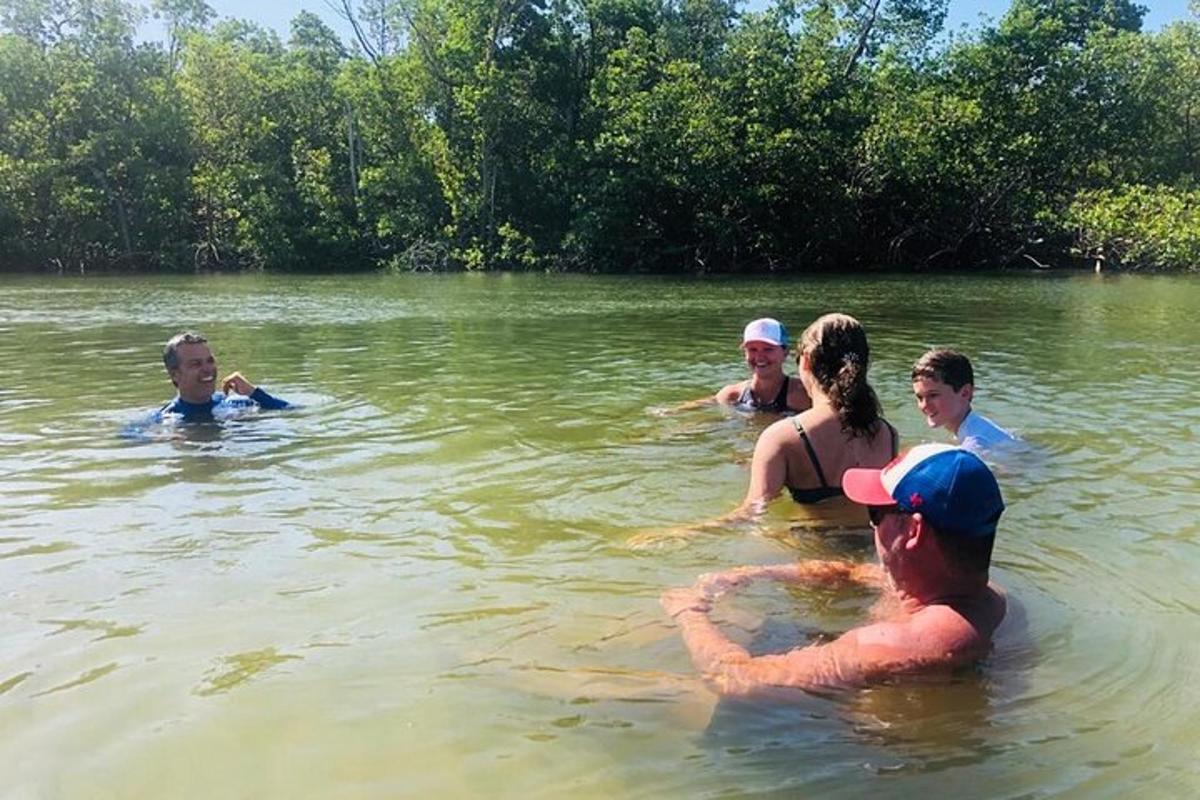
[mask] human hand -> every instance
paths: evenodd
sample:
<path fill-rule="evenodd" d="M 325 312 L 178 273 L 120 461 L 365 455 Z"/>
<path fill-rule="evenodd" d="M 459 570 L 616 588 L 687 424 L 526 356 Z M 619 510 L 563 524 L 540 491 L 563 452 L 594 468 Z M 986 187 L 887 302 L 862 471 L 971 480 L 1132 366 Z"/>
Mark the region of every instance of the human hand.
<path fill-rule="evenodd" d="M 705 613 L 711 609 L 711 603 L 703 594 L 694 587 L 680 587 L 667 590 L 660 598 L 660 603 L 668 615 L 673 618 L 686 611 L 694 611 Z"/>
<path fill-rule="evenodd" d="M 751 582 L 759 573 L 762 569 L 755 567 L 740 567 L 718 572 L 701 574 L 694 587 L 704 595 L 709 601 L 714 600 L 731 590 Z"/>
<path fill-rule="evenodd" d="M 229 394 L 231 387 L 235 393 L 247 396 L 251 395 L 257 389 L 239 372 L 234 372 L 222 380 L 222 392 Z"/>
<path fill-rule="evenodd" d="M 674 527 L 646 530 L 631 536 L 626 543 L 631 550 L 653 550 L 672 549 L 681 547 L 691 538 L 701 532 L 697 526 L 674 526 Z"/>

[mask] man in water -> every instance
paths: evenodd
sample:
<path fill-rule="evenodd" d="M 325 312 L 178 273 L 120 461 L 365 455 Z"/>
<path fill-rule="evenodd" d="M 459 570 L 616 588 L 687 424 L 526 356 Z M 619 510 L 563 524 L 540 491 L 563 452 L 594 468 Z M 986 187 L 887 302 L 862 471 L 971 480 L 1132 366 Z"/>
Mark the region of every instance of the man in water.
<path fill-rule="evenodd" d="M 702 576 L 693 587 L 668 590 L 661 599 L 664 608 L 678 623 L 695 665 L 719 693 L 738 696 L 770 687 L 818 688 L 860 685 L 898 675 L 964 666 L 988 653 L 992 635 L 1004 617 L 1007 604 L 1003 591 L 987 580 L 996 525 L 1004 507 L 997 482 L 988 467 L 973 453 L 943 444 L 925 444 L 914 448 L 881 469 L 849 469 L 841 481 L 847 498 L 868 507 L 881 566 L 834 561 L 804 561 L 794 564 L 741 568 Z M 857 582 L 883 591 L 868 623 L 850 630 L 832 642 L 801 647 L 782 654 L 754 656 L 726 636 L 709 618 L 713 601 L 723 593 L 757 579 L 826 584 Z"/>
<path fill-rule="evenodd" d="M 1017 442 L 1016 437 L 987 418 L 973 411 L 971 405 L 975 389 L 973 371 L 970 361 L 965 355 L 951 349 L 937 349 L 926 352 L 914 365 L 911 376 L 914 395 L 919 409 L 930 427 L 943 427 L 953 434 L 962 447 L 980 453 Z"/>
<path fill-rule="evenodd" d="M 177 396 L 157 413 L 159 417 L 177 415 L 188 421 L 209 420 L 237 413 L 241 410 L 254 407 L 270 410 L 290 408 L 290 404 L 253 385 L 239 372 L 234 372 L 221 381 L 221 392 L 216 390 L 217 364 L 204 336 L 190 332 L 174 335 L 165 345 L 162 357 L 167 373 L 178 392 Z"/>

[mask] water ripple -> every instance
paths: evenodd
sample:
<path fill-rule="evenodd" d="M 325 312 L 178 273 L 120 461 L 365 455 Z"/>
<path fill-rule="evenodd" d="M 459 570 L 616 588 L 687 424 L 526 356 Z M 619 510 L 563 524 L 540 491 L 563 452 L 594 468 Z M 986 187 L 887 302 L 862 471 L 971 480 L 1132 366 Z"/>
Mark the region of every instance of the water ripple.
<path fill-rule="evenodd" d="M 6 781 L 30 795 L 260 796 L 435 794 L 454 796 L 935 796 L 985 793 L 997 797 L 1196 794 L 1193 642 L 1200 633 L 1200 476 L 1195 475 L 1200 287 L 1188 279 L 998 276 L 876 276 L 753 280 L 538 276 L 312 277 L 249 275 L 49 281 L 7 277 L 0 298 L 0 501 L 0 579 L 7 613 L 1 620 L 0 726 L 22 732 L 7 741 Z M 744 321 L 770 312 L 798 331 L 816 315 L 837 308 L 859 316 L 872 338 L 872 382 L 906 443 L 944 440 L 916 414 L 907 377 L 913 361 L 931 345 L 959 346 L 976 361 L 978 409 L 1021 434 L 1029 446 L 995 463 L 1006 503 L 993 575 L 1012 595 L 1014 614 L 983 663 L 957 674 L 826 695 L 787 694 L 759 704 L 718 701 L 697 679 L 676 631 L 656 604 L 662 590 L 724 566 L 805 558 L 872 558 L 869 533 L 857 527 L 815 532 L 783 501 L 757 526 L 730 526 L 673 551 L 633 554 L 622 544 L 637 531 L 711 518 L 741 501 L 753 445 L 766 420 L 711 409 L 656 415 L 745 374 L 737 342 Z M 117 433 L 173 393 L 159 365 L 161 343 L 182 325 L 205 331 L 223 370 L 238 369 L 302 407 L 213 426 L 184 426 L 132 441 Z M 866 612 L 868 596 L 801 590 L 749 596 L 727 616 L 729 631 L 757 647 L 782 649 L 847 630 Z M 204 782 L 179 781 L 175 770 L 201 751 L 211 767 Z"/>

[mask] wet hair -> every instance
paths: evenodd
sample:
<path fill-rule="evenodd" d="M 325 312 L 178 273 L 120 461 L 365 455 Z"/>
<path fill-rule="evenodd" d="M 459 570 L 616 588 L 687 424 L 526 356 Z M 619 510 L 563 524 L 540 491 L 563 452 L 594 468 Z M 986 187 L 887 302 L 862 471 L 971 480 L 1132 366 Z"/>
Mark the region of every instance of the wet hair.
<path fill-rule="evenodd" d="M 168 372 L 178 368 L 180 364 L 177 350 L 180 345 L 189 344 L 202 344 L 207 343 L 207 339 L 202 335 L 194 332 L 181 332 L 172 337 L 168 341 L 164 347 L 162 358 L 164 365 Z"/>
<path fill-rule="evenodd" d="M 961 353 L 950 349 L 941 348 L 928 351 L 917 360 L 912 369 L 912 381 L 915 382 L 922 378 L 932 379 L 949 385 L 956 393 L 966 384 L 974 384 L 973 370 L 969 359 Z"/>
<path fill-rule="evenodd" d="M 939 531 L 935 526 L 932 530 L 941 550 L 951 564 L 964 572 L 986 574 L 989 568 L 995 539 L 995 533 L 984 536 L 973 536 Z"/>
<path fill-rule="evenodd" d="M 829 399 L 838 414 L 843 430 L 855 436 L 871 436 L 876 431 L 881 412 L 878 397 L 867 381 L 869 350 L 865 331 L 857 320 L 847 314 L 825 314 L 809 325 L 800 338 L 800 353 L 808 355 L 810 369 L 817 383 Z"/>

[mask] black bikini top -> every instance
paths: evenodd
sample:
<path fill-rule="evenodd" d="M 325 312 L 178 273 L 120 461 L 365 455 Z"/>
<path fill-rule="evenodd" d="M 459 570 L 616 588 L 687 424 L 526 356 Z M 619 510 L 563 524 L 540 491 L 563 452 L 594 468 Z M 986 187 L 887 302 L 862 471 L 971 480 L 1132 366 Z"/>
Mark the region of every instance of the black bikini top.
<path fill-rule="evenodd" d="M 793 424 L 806 448 L 808 456 L 820 482 L 819 487 L 803 488 L 787 487 L 795 502 L 803 504 L 815 504 L 832 497 L 845 496 L 840 486 L 830 486 L 823 471 L 816 453 L 802 424 L 798 417 L 793 419 Z M 898 453 L 898 433 L 894 427 L 885 422 L 891 434 L 891 449 L 893 459 Z"/>
<path fill-rule="evenodd" d="M 755 398 L 748 382 L 733 405 L 737 410 L 752 412 L 784 413 L 789 411 L 787 401 L 790 377 L 785 375 L 781 389 L 770 403 L 759 403 Z"/>

